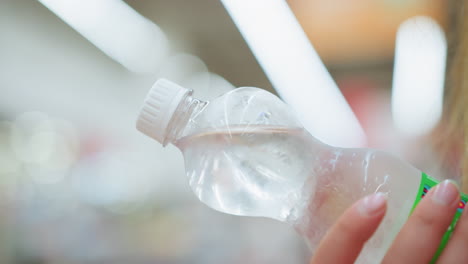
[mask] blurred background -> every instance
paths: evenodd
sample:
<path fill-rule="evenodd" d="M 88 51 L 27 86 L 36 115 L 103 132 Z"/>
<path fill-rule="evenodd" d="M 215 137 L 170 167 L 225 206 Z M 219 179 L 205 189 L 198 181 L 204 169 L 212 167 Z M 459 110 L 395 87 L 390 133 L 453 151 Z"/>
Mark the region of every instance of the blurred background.
<path fill-rule="evenodd" d="M 0 263 L 42 264 L 73 263 L 306 263 L 310 254 L 303 240 L 287 225 L 267 219 L 230 216 L 213 211 L 199 202 L 188 187 L 184 173 L 182 156 L 174 146 L 165 147 L 135 131 L 135 120 L 146 93 L 157 78 L 166 77 L 192 89 L 199 98 L 208 99 L 239 86 L 256 86 L 275 92 L 277 88 L 267 76 L 220 0 L 88 1 L 60 1 L 0 0 Z M 413 45 L 404 36 L 414 39 L 422 32 L 429 36 L 423 43 L 433 43 L 440 56 L 424 65 L 442 58 L 435 68 L 436 73 L 411 72 L 409 82 L 422 79 L 445 74 L 446 39 L 450 37 L 454 1 L 419 0 L 289 0 L 288 4 L 354 113 L 367 137 L 367 146 L 392 152 L 437 178 L 458 177 L 437 158 L 437 152 L 429 143 L 436 124 L 440 123 L 440 113 L 422 113 L 439 118 L 428 125 L 419 122 L 417 126 L 428 128 L 411 134 L 397 118 L 402 96 L 414 102 L 430 94 L 422 90 L 398 96 L 394 91 L 409 91 L 408 84 L 395 87 L 403 77 L 395 79 L 403 64 L 419 68 L 415 58 L 395 53 L 398 34 L 404 47 Z M 434 87 L 436 109 L 443 96 L 443 78 L 440 87 Z M 412 48 L 421 49 L 421 42 Z"/>

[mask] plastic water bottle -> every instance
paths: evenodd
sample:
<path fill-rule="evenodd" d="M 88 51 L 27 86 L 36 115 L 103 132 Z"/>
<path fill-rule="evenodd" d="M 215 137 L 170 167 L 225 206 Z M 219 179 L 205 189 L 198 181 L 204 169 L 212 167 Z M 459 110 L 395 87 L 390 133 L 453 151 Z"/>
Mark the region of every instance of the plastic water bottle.
<path fill-rule="evenodd" d="M 184 155 L 186 174 L 191 188 L 200 201 L 218 211 L 235 215 L 268 217 L 289 223 L 307 239 L 310 248 L 314 250 L 329 228 L 350 205 L 364 196 L 377 192 L 384 192 L 388 197 L 388 207 L 386 216 L 375 234 L 366 245 L 357 263 L 379 263 L 393 240 L 417 203 L 436 182 L 409 164 L 387 153 L 369 149 L 346 149 L 329 146 L 319 141 L 305 131 L 286 104 L 274 95 L 262 89 L 247 87 L 235 89 L 208 102 L 200 101 L 193 97 L 191 91 L 167 80 L 161 79 L 155 83 L 147 97 L 137 122 L 137 129 L 165 145 L 171 143 L 180 149 Z M 465 197 L 460 203 L 460 212 L 466 201 Z"/>

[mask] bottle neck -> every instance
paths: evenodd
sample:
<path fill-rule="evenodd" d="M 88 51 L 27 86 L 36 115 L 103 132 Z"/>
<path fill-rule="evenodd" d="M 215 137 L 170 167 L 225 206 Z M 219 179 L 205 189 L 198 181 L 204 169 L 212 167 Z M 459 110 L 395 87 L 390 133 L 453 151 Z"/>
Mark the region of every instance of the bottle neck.
<path fill-rule="evenodd" d="M 195 98 L 194 99 L 189 93 L 180 103 L 173 115 L 170 121 L 166 131 L 166 135 L 163 144 L 164 147 L 169 143 L 173 143 L 182 137 L 185 129 L 188 125 L 204 108 L 207 104 L 207 102 L 199 100 Z"/>

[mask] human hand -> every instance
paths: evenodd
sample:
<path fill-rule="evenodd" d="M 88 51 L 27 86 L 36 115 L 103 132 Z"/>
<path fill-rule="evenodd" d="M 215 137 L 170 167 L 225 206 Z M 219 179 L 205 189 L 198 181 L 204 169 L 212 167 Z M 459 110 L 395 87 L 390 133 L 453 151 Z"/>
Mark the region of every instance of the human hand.
<path fill-rule="evenodd" d="M 423 198 L 400 231 L 386 254 L 382 263 L 412 264 L 417 263 L 429 263 L 436 252 L 442 238 L 453 218 L 458 206 L 460 195 L 457 186 L 447 179 L 430 190 L 424 199 Z M 315 264 L 341 264 L 354 263 L 361 251 L 365 243 L 373 234 L 384 217 L 386 210 L 386 196 L 380 193 L 376 193 L 363 198 L 347 209 L 330 230 L 320 244 L 310 263 Z M 459 220 L 450 240 L 439 258 L 437 263 L 468 263 L 468 213 L 466 209 Z"/>

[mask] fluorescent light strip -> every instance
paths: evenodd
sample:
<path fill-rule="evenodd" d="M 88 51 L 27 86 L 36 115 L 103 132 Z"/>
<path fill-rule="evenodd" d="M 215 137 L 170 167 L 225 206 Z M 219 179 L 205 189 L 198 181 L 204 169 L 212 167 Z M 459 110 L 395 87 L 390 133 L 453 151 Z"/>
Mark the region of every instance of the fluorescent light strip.
<path fill-rule="evenodd" d="M 305 128 L 320 140 L 328 144 L 344 147 L 356 147 L 365 145 L 365 135 L 357 119 L 305 34 L 291 10 L 284 0 L 221 0 L 254 54 L 269 79 L 281 97 L 294 109 Z"/>
<path fill-rule="evenodd" d="M 121 0 L 38 0 L 68 24 L 91 42 L 109 56 L 131 71 L 139 73 L 154 73 L 166 55 L 168 47 L 166 36 L 159 27 L 141 15 Z"/>
<path fill-rule="evenodd" d="M 392 112 L 394 121 L 397 128 L 402 133 L 409 136 L 420 136 L 430 132 L 440 119 L 442 114 L 444 81 L 445 77 L 446 60 L 447 46 L 444 32 L 437 22 L 428 17 L 413 17 L 402 23 L 397 32 L 394 71 L 392 97 Z"/>

